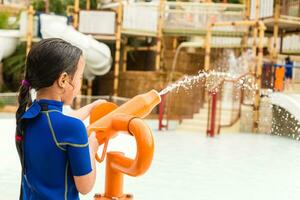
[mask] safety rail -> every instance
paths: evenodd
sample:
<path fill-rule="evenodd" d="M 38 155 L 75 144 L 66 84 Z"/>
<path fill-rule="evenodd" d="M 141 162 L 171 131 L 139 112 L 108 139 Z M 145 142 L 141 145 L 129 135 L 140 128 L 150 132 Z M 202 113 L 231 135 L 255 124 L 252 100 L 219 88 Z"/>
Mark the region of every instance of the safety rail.
<path fill-rule="evenodd" d="M 254 90 L 250 86 L 246 87 L 243 87 L 241 81 L 249 76 L 255 83 L 255 78 L 254 74 L 250 73 L 246 73 L 234 79 L 222 79 L 217 85 L 212 88 L 208 88 L 205 93 L 207 94 L 208 109 L 207 130 L 207 135 L 212 137 L 215 135 L 220 133 L 221 128 L 229 127 L 233 125 L 240 119 L 241 113 L 241 109 L 242 105 L 246 105 L 253 106 L 254 97 L 248 95 Z M 164 123 L 164 112 L 167 103 L 165 94 L 164 95 L 158 109 L 159 114 L 159 118 L 158 120 L 159 124 L 158 129 L 161 130 L 164 128 L 168 129 L 168 118 L 166 119 L 166 123 Z M 222 115 L 224 108 L 230 112 L 230 118 L 226 121 L 222 120 Z M 230 95 L 224 93 L 228 88 L 223 87 L 227 85 L 231 86 L 231 91 L 229 86 Z M 231 104 L 224 104 L 224 102 L 228 102 L 229 99 Z M 241 86 L 237 85 L 241 83 Z"/>
<path fill-rule="evenodd" d="M 253 104 L 248 102 L 246 100 L 250 101 L 246 96 L 247 92 L 253 92 L 251 88 L 244 87 L 237 85 L 244 79 L 248 77 L 253 78 L 255 81 L 255 76 L 251 73 L 247 73 L 240 76 L 235 79 L 224 79 L 216 86 L 208 92 L 209 97 L 208 102 L 209 107 L 208 108 L 207 131 L 207 135 L 212 137 L 215 135 L 220 133 L 221 128 L 230 127 L 234 125 L 240 118 L 241 114 L 241 105 L 253 106 Z M 224 110 L 225 110 L 230 112 L 230 116 L 228 120 L 222 120 Z M 232 88 L 225 88 L 226 84 L 228 85 L 232 84 Z M 226 103 L 223 102 L 230 102 L 230 104 Z M 254 101 L 250 99 L 252 103 Z M 229 95 L 227 94 L 229 90 Z"/>

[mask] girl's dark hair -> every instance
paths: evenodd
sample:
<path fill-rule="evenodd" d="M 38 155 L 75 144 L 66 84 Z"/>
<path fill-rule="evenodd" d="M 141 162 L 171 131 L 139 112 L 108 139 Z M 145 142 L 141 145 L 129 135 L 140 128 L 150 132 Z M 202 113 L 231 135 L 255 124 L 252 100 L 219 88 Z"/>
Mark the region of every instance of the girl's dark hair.
<path fill-rule="evenodd" d="M 77 65 L 81 55 L 82 55 L 82 51 L 78 48 L 67 42 L 61 39 L 55 38 L 51 38 L 49 39 L 45 39 L 35 44 L 30 51 L 27 57 L 24 78 L 31 86 L 26 85 L 20 85 L 18 99 L 19 106 L 16 113 L 16 145 L 19 155 L 23 170 L 24 166 L 23 142 L 25 123 L 21 118 L 25 111 L 26 111 L 27 107 L 31 105 L 31 100 L 30 89 L 34 89 L 37 91 L 40 89 L 51 86 L 59 77 L 63 72 L 67 73 L 72 77 L 77 69 Z"/>

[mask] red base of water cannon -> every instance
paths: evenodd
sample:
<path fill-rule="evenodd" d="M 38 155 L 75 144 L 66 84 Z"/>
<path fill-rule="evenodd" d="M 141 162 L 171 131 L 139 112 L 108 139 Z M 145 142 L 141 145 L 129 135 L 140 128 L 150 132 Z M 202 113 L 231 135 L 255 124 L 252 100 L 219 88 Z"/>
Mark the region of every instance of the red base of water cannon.
<path fill-rule="evenodd" d="M 103 195 L 99 194 L 95 194 L 94 196 L 94 200 L 133 200 L 133 195 L 131 194 L 125 194 L 119 197 L 106 197 Z"/>

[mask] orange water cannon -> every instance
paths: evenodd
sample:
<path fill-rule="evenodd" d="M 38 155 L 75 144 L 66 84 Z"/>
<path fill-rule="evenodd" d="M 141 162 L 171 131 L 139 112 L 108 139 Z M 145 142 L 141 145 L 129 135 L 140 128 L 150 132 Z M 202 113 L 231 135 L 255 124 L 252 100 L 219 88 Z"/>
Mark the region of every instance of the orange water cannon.
<path fill-rule="evenodd" d="M 151 129 L 140 119 L 146 117 L 161 100 L 160 95 L 155 90 L 151 90 L 150 92 L 136 96 L 119 107 L 115 104 L 107 102 L 95 107 L 91 113 L 90 118 L 90 124 L 87 129 L 89 136 L 92 132 L 96 132 L 96 137 L 99 143 L 100 144 L 104 144 L 103 151 L 100 158 L 97 154 L 96 159 L 98 162 L 102 162 L 106 155 L 106 168 L 105 191 L 104 195 L 96 194 L 93 200 L 106 200 L 110 199 L 127 200 L 132 199 L 134 196 L 127 194 L 123 194 L 123 175 L 126 174 L 130 176 L 138 176 L 144 174 L 150 166 L 153 158 L 154 146 L 154 142 Z M 109 140 L 117 135 L 121 131 L 130 134 L 136 139 L 137 151 L 135 159 L 128 158 L 121 152 L 106 152 Z"/>

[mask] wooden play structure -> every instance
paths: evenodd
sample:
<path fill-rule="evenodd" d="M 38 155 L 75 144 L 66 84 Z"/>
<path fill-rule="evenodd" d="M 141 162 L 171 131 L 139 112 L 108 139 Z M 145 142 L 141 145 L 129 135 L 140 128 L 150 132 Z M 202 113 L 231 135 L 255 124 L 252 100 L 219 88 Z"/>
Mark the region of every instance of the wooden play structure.
<path fill-rule="evenodd" d="M 275 64 L 279 54 L 283 53 L 280 49 L 283 36 L 298 32 L 300 23 L 299 0 L 292 0 L 246 0 L 241 4 L 214 3 L 210 1 L 188 2 L 169 2 L 165 0 L 154 2 L 123 2 L 119 0 L 110 5 L 105 5 L 97 10 L 90 10 L 91 2 L 88 0 L 84 9 L 80 9 L 79 0 L 75 0 L 73 5 L 67 6 L 67 14 L 73 17 L 73 26 L 84 33 L 90 34 L 96 39 L 114 44 L 115 48 L 114 63 L 114 70 L 102 79 L 107 82 L 103 87 L 114 85 L 111 90 L 105 90 L 106 94 L 117 96 L 131 97 L 153 88 L 160 90 L 170 82 L 174 81 L 183 75 L 196 73 L 196 69 L 183 71 L 177 70 L 189 61 L 183 50 L 194 51 L 194 57 L 203 57 L 203 61 L 192 60 L 202 66 L 206 72 L 214 68 L 212 62 L 215 58 L 211 56 L 211 48 L 217 49 L 234 48 L 240 51 L 251 48 L 255 58 L 256 65 L 252 67 L 250 72 L 256 76 L 257 86 L 261 87 L 263 48 L 267 47 L 266 36 L 269 40 L 270 60 Z M 176 111 L 171 118 L 176 119 L 189 118 L 205 101 L 203 88 L 197 88 L 189 98 L 200 99 L 193 108 L 187 107 L 180 107 L 180 99 L 187 103 L 187 95 L 179 94 L 180 98 L 175 100 L 169 110 Z M 134 51 L 151 51 L 155 53 L 153 58 L 155 62 L 150 71 L 130 71 L 127 66 L 128 54 Z M 110 32 L 94 32 L 86 26 L 89 18 L 92 24 L 92 18 L 85 17 L 98 15 L 109 16 L 109 22 L 113 27 Z M 26 41 L 28 50 L 34 40 L 32 31 L 34 10 L 29 6 L 28 11 L 29 27 Z M 255 127 L 257 127 L 259 100 L 259 88 L 253 108 L 255 113 L 253 121 Z M 140 45 L 136 46 L 129 42 L 131 38 L 151 41 L 146 46 Z M 83 88 L 88 96 L 92 95 L 92 80 L 86 81 Z M 180 110 L 189 110 L 187 115 L 183 114 Z M 168 60 L 172 60 L 171 65 Z M 102 85 L 103 82 L 97 84 Z"/>
<path fill-rule="evenodd" d="M 300 0 L 267 0 L 263 3 L 257 2 L 253 0 L 251 2 L 251 19 L 260 19 L 265 24 L 266 28 L 266 33 L 271 39 L 269 48 L 270 52 L 271 60 L 276 63 L 279 54 L 294 54 L 299 52 L 282 52 L 282 45 L 284 36 L 295 33 L 299 33 L 300 29 L 299 30 L 300 22 Z M 256 14 L 253 13 L 255 9 Z M 256 9 L 253 8 L 256 7 Z"/>
<path fill-rule="evenodd" d="M 209 70 L 209 59 L 208 40 L 210 40 L 211 47 L 218 48 L 239 48 L 243 45 L 248 46 L 247 42 L 243 43 L 244 38 L 248 31 L 247 25 L 242 26 L 238 25 L 231 26 L 232 23 L 239 22 L 243 22 L 247 17 L 249 10 L 247 5 L 232 4 L 201 2 L 194 3 L 190 2 L 168 2 L 164 0 L 160 0 L 159 2 L 151 3 L 140 2 L 123 4 L 120 0 L 116 7 L 104 8 L 104 12 L 115 12 L 115 28 L 113 33 L 109 34 L 92 34 L 96 39 L 115 42 L 115 54 L 113 78 L 113 95 L 117 96 L 120 89 L 120 72 L 128 77 L 131 72 L 127 72 L 127 55 L 129 51 L 152 51 L 156 52 L 155 59 L 155 68 L 153 69 L 156 77 L 158 73 L 162 73 L 162 65 L 164 65 L 162 57 L 162 51 L 164 38 L 173 38 L 173 48 L 188 48 L 192 47 L 206 49 L 204 62 L 205 70 Z M 68 13 L 73 16 L 73 26 L 78 29 L 80 26 L 80 13 L 90 9 L 90 2 L 86 1 L 86 10 L 80 10 L 79 5 L 79 0 L 75 0 L 73 6 L 68 6 Z M 153 46 L 129 46 L 127 43 L 129 37 L 139 37 L 150 38 L 154 41 Z M 170 76 L 154 88 L 159 90 L 167 83 L 174 80 L 176 76 L 180 78 L 180 73 L 174 77 L 172 72 Z M 178 39 L 183 37 L 187 39 L 194 36 L 201 37 L 203 41 L 180 43 Z M 87 81 L 86 86 L 88 95 L 92 95 L 92 81 Z M 32 34 L 28 31 L 28 48 L 30 47 Z M 207 28 L 207 22 L 216 22 L 212 28 Z M 253 39 L 253 48 L 256 52 L 256 40 Z M 223 43 L 219 41 L 233 40 L 233 43 Z M 29 16 L 33 16 L 33 11 L 29 9 Z M 217 25 L 221 21 L 227 25 Z M 254 30 L 259 27 L 252 24 Z M 253 38 L 256 38 L 255 31 L 253 31 Z M 146 19 L 150 23 L 143 23 Z M 140 14 L 142 9 L 144 15 Z M 172 71 L 176 71 L 173 66 Z M 168 110 L 174 110 L 173 107 Z M 80 103 L 78 98 L 77 104 Z M 178 57 L 179 53 L 174 57 Z M 140 73 L 145 74 L 145 72 Z"/>
<path fill-rule="evenodd" d="M 227 4 L 219 4 L 203 2 L 170 2 L 163 0 L 151 3 L 141 2 L 130 3 L 123 5 L 122 14 L 123 17 L 121 30 L 122 38 L 124 38 L 123 49 L 122 72 L 126 72 L 127 52 L 130 51 L 155 51 L 155 70 L 157 71 L 162 70 L 162 46 L 164 38 L 171 37 L 173 38 L 173 48 L 176 49 L 179 44 L 177 39 L 180 37 L 205 36 L 206 24 L 208 19 L 217 20 L 239 20 L 243 19 L 245 8 L 243 5 Z M 151 38 L 155 41 L 153 46 L 141 47 L 132 47 L 127 45 L 127 37 L 142 37 Z M 245 30 L 232 30 L 228 29 L 214 30 L 213 34 L 221 36 L 228 36 L 243 35 Z M 118 79 L 119 63 L 115 63 L 115 79 Z M 117 81 L 115 81 L 114 88 L 115 92 L 118 88 Z M 204 43 L 200 46 L 204 47 Z"/>

